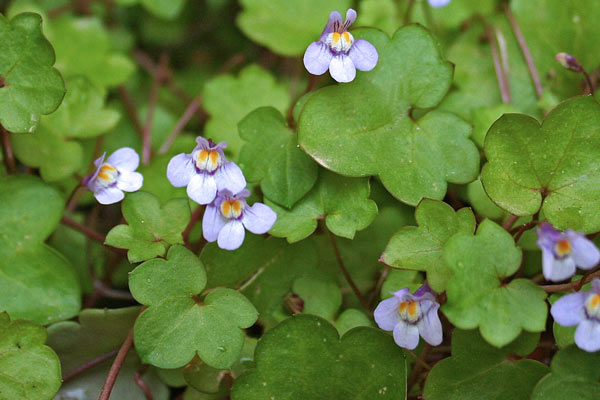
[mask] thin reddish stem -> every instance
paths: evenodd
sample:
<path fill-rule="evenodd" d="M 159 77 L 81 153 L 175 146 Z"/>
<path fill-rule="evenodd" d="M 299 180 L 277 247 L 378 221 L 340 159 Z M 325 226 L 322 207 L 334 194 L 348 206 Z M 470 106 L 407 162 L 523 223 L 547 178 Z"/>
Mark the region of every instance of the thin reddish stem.
<path fill-rule="evenodd" d="M 63 216 L 61 219 L 61 223 L 74 229 L 77 230 L 85 235 L 90 239 L 97 241 L 105 245 L 109 249 L 122 256 L 126 256 L 127 252 L 125 250 L 121 249 L 105 244 L 106 237 L 98 232 L 78 222 L 73 220 L 69 217 Z"/>
<path fill-rule="evenodd" d="M 151 155 L 151 133 L 153 124 L 154 114 L 158 100 L 159 90 L 163 82 L 162 75 L 163 75 L 163 71 L 167 64 L 167 58 L 164 54 L 161 58 L 159 66 L 154 76 L 153 82 L 150 94 L 145 124 L 142 133 L 142 163 L 146 165 L 149 163 Z"/>
<path fill-rule="evenodd" d="M 585 284 L 591 281 L 595 278 L 600 276 L 600 271 L 595 272 L 588 275 L 587 274 L 579 280 L 564 284 L 552 285 L 540 285 L 539 287 L 548 293 L 553 293 L 562 291 L 566 291 L 574 289 L 579 289 Z"/>
<path fill-rule="evenodd" d="M 125 340 L 120 348 L 114 361 L 110 369 L 104 384 L 100 395 L 98 400 L 109 400 L 111 392 L 113 388 L 121 368 L 124 363 L 128 353 L 133 345 L 133 326 L 129 332 Z"/>
<path fill-rule="evenodd" d="M 185 127 L 200 107 L 202 99 L 199 95 L 198 97 L 194 98 L 187 107 L 182 115 L 166 139 L 161 146 L 158 152 L 159 154 L 163 154 L 167 152 L 177 137 Z"/>
<path fill-rule="evenodd" d="M 503 228 L 508 231 L 509 231 L 518 218 L 518 216 L 513 214 L 511 214 L 508 218 L 503 225 Z"/>
<path fill-rule="evenodd" d="M 3 156 L 6 169 L 9 174 L 12 174 L 16 172 L 16 164 L 14 156 L 11 145 L 9 133 L 5 128 L 0 125 L 0 133 L 2 141 Z"/>
<path fill-rule="evenodd" d="M 83 372 L 98 365 L 107 360 L 113 357 L 118 353 L 118 349 L 114 349 L 116 350 L 111 351 L 89 361 L 81 365 L 72 371 L 62 377 L 63 383 L 68 381 L 72 379 Z"/>
<path fill-rule="evenodd" d="M 494 66 L 499 87 L 503 103 L 509 104 L 511 100 L 509 85 L 508 79 L 502 65 L 500 58 L 496 41 L 496 36 L 493 29 L 491 25 L 488 24 L 486 29 L 487 37 L 489 41 L 493 59 Z"/>
<path fill-rule="evenodd" d="M 185 243 L 189 246 L 189 235 L 193 228 L 196 224 L 201 218 L 205 209 L 205 206 L 201 205 L 196 208 L 193 212 L 191 216 L 190 221 L 182 234 L 184 242 Z"/>
<path fill-rule="evenodd" d="M 135 104 L 132 97 L 130 93 L 126 87 L 122 85 L 118 89 L 119 95 L 125 107 L 128 116 L 132 122 L 137 133 L 142 137 L 143 133 L 143 127 L 139 118 Z"/>
<path fill-rule="evenodd" d="M 139 371 L 136 371 L 134 375 L 134 379 L 139 388 L 142 390 L 146 398 L 146 400 L 154 400 L 154 398 L 150 390 L 150 389 L 146 383 L 143 379 L 143 372 Z"/>

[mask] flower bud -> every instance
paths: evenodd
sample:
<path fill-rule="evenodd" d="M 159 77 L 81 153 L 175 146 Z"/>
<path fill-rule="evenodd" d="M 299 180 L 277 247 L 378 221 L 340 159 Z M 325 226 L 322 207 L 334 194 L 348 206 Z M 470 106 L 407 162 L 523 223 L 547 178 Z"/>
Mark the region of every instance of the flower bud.
<path fill-rule="evenodd" d="M 571 55 L 567 53 L 562 52 L 555 55 L 555 60 L 565 68 L 577 72 L 583 72 L 583 68 L 576 58 Z"/>

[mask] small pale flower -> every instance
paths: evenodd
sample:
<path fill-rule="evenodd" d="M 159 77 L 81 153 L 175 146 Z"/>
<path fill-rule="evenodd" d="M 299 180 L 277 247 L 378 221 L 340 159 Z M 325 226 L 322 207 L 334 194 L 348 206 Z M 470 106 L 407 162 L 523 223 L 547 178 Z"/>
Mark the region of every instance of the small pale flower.
<path fill-rule="evenodd" d="M 439 345 L 443 340 L 442 327 L 438 314 L 438 310 L 440 306 L 428 285 L 425 284 L 412 295 L 407 288 L 392 292 L 393 296 L 380 302 L 374 312 L 375 321 L 380 328 L 387 331 L 392 331 L 395 342 L 401 347 L 411 349 L 416 348 L 419 342 L 419 335 L 428 343 L 434 346 Z"/>
<path fill-rule="evenodd" d="M 429 4 L 433 7 L 435 8 L 439 8 L 444 7 L 449 4 L 451 0 L 428 0 Z"/>
<path fill-rule="evenodd" d="M 207 207 L 203 217 L 202 225 L 204 238 L 209 242 L 217 241 L 219 247 L 228 250 L 234 250 L 238 248 L 242 245 L 245 235 L 245 229 L 255 234 L 263 234 L 269 231 L 274 224 L 277 218 L 276 214 L 271 208 L 264 204 L 260 203 L 256 203 L 249 207 L 245 199 L 251 194 L 245 189 L 234 195 L 230 190 L 219 191 L 214 201 Z"/>
<path fill-rule="evenodd" d="M 191 154 L 182 153 L 172 158 L 167 167 L 167 178 L 174 187 L 187 187 L 187 195 L 196 202 L 203 205 L 211 203 L 215 198 L 217 191 L 226 190 L 236 193 L 246 187 L 246 181 L 240 168 L 233 162 L 226 160 L 223 150 L 228 145 L 224 142 L 217 144 L 202 137 L 196 137 L 197 145 Z"/>
<path fill-rule="evenodd" d="M 355 77 L 357 68 L 362 71 L 370 71 L 376 66 L 378 59 L 378 53 L 374 46 L 367 41 L 362 39 L 356 40 L 348 30 L 350 26 L 356 19 L 356 10 L 348 9 L 346 15 L 346 20 L 343 24 L 341 13 L 335 11 L 330 14 L 329 20 L 321 35 L 319 40 L 309 45 L 304 55 L 304 64 L 309 73 L 316 75 L 322 75 L 329 69 L 332 78 L 339 82 L 351 82 Z"/>
<path fill-rule="evenodd" d="M 589 291 L 577 292 L 563 296 L 552 305 L 551 309 L 551 313 L 555 321 L 559 324 L 565 326 L 573 326 L 578 325 L 575 334 L 575 342 L 578 347 L 588 352 L 594 352 L 600 350 L 600 280 L 597 278 L 591 282 L 592 289 Z"/>
<path fill-rule="evenodd" d="M 572 277 L 575 273 L 577 267 L 588 270 L 597 265 L 600 261 L 600 252 L 593 242 L 588 239 L 584 235 L 568 229 L 563 234 L 557 231 L 550 224 L 543 222 L 537 230 L 538 238 L 537 245 L 542 249 L 542 258 L 543 274 L 546 279 L 552 281 L 561 281 Z"/>
<path fill-rule="evenodd" d="M 131 148 L 126 147 L 117 150 L 105 161 L 106 152 L 94 162 L 97 169 L 94 173 L 84 178 L 82 182 L 90 190 L 94 192 L 94 196 L 100 204 L 112 204 L 121 201 L 125 196 L 123 191 L 132 192 L 139 190 L 142 186 L 143 182 L 143 177 L 139 172 L 134 172 L 137 168 L 139 164 L 139 155 Z"/>

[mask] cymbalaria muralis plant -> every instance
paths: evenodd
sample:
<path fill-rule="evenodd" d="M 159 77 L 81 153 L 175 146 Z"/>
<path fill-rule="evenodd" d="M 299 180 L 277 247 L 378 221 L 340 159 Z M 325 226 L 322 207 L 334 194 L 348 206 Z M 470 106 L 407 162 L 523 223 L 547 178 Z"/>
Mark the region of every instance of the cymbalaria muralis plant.
<path fill-rule="evenodd" d="M 600 394 L 600 100 L 597 89 L 600 84 L 600 4 L 595 0 L 206 0 L 0 0 L 0 400 L 90 399 L 167 400 L 316 400 L 324 399 L 531 400 L 598 399 Z"/>

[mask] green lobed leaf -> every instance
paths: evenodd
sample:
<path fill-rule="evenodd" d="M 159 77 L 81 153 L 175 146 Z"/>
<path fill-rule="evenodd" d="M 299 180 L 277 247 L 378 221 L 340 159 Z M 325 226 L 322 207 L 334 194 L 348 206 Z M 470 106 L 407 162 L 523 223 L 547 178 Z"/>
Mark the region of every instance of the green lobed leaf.
<path fill-rule="evenodd" d="M 320 164 L 338 173 L 349 176 L 378 175 L 388 191 L 401 201 L 415 206 L 424 197 L 442 199 L 446 192 L 447 182 L 467 183 L 476 178 L 479 162 L 477 148 L 468 138 L 472 128 L 455 114 L 434 110 L 429 112 L 419 119 L 410 118 L 413 109 L 436 107 L 451 85 L 452 65 L 442 58 L 438 44 L 425 29 L 417 25 L 409 25 L 397 31 L 392 39 L 380 31 L 365 29 L 353 31 L 356 39 L 366 39 L 378 49 L 379 61 L 374 71 L 359 73 L 354 82 L 322 88 L 309 98 L 300 115 L 298 130 L 300 145 Z"/>
<path fill-rule="evenodd" d="M 137 192 L 128 195 L 122 205 L 123 216 L 129 225 L 119 225 L 110 230 L 106 238 L 106 244 L 119 248 L 128 249 L 128 258 L 130 262 L 139 262 L 159 256 L 164 256 L 171 245 L 183 243 L 182 233 L 190 222 L 191 214 L 187 199 L 178 198 L 169 200 L 163 206 L 157 197 L 149 193 L 143 192 Z"/>
<path fill-rule="evenodd" d="M 265 334 L 258 344 L 255 352 L 256 368 L 238 378 L 234 383 L 232 391 L 232 400 L 247 400 L 276 398 L 281 400 L 304 399 L 357 399 L 366 400 L 378 398 L 385 395 L 395 399 L 406 398 L 406 364 L 402 350 L 395 345 L 391 337 L 380 331 L 372 328 L 361 327 L 351 330 L 340 339 L 336 329 L 325 320 L 318 317 L 306 315 L 298 315 L 286 320 Z"/>
<path fill-rule="evenodd" d="M 262 192 L 269 199 L 289 209 L 308 192 L 314 185 L 318 177 L 318 166 L 311 158 L 298 147 L 296 135 L 290 131 L 285 120 L 279 111 L 272 107 L 263 107 L 255 110 L 245 117 L 238 125 L 240 137 L 247 142 L 242 149 L 239 159 L 240 166 L 249 182 L 260 182 Z"/>
<path fill-rule="evenodd" d="M 430 400 L 455 400 L 495 399 L 528 400 L 535 385 L 548 371 L 548 367 L 537 361 L 525 359 L 517 360 L 510 356 L 513 352 L 520 356 L 525 356 L 534 350 L 539 339 L 539 335 L 528 333 L 521 335 L 511 343 L 501 348 L 496 348 L 486 343 L 477 331 L 454 330 L 452 337 L 452 356 L 435 364 L 428 376 L 424 390 L 424 397 Z"/>
<path fill-rule="evenodd" d="M 558 351 L 553 357 L 551 365 L 551 373 L 545 376 L 535 387 L 530 400 L 551 400 L 574 399 L 589 400 L 596 399 L 600 389 L 600 353 L 587 353 L 573 345 Z"/>
<path fill-rule="evenodd" d="M 30 176 L 14 176 L 0 180 L 0 257 L 1 261 L 0 266 L 0 311 L 8 311 L 13 318 L 26 318 L 42 324 L 46 324 L 75 316 L 79 310 L 81 305 L 79 281 L 76 274 L 65 258 L 51 247 L 43 243 L 60 221 L 64 206 L 64 200 L 57 190 L 38 179 Z"/>
<path fill-rule="evenodd" d="M 344 16 L 347 9 L 351 7 L 351 0 L 297 0 L 292 2 L 286 1 L 258 0 L 241 0 L 242 11 L 237 18 L 237 24 L 245 35 L 254 41 L 269 48 L 273 52 L 286 56 L 301 56 L 311 42 L 317 41 L 328 20 L 330 12 L 338 10 Z"/>
<path fill-rule="evenodd" d="M 278 219 L 269 233 L 274 236 L 284 237 L 291 243 L 301 240 L 311 235 L 317 227 L 319 220 L 324 219 L 327 227 L 332 233 L 345 238 L 352 239 L 357 231 L 364 229 L 371 223 L 377 214 L 377 204 L 368 198 L 370 191 L 369 180 L 365 178 L 346 178 L 322 169 L 318 180 L 313 189 L 289 211 L 266 199 L 265 203 L 269 205 L 278 215 Z"/>
<path fill-rule="evenodd" d="M 445 263 L 443 257 L 443 248 L 445 243 L 455 234 L 460 232 L 472 235 L 475 229 L 475 218 L 470 208 L 464 208 L 455 212 L 448 204 L 437 200 L 424 199 L 418 205 L 415 212 L 415 218 L 418 226 L 407 226 L 399 230 L 390 240 L 381 257 L 382 261 L 388 265 L 399 268 L 426 271 L 428 284 L 436 291 L 443 292 L 451 275 L 451 270 Z"/>
<path fill-rule="evenodd" d="M 459 232 L 449 239 L 444 246 L 444 260 L 452 272 L 447 287 L 447 303 L 441 308 L 447 318 L 457 327 L 463 329 L 472 329 L 479 326 L 481 334 L 486 341 L 498 348 L 511 342 L 524 330 L 532 332 L 544 332 L 547 313 L 546 296 L 544 291 L 528 279 L 514 279 L 508 283 L 503 283 L 502 279 L 510 276 L 516 272 L 521 264 L 522 252 L 514 243 L 512 236 L 501 227 L 490 220 L 484 220 L 478 227 L 476 235 Z"/>
<path fill-rule="evenodd" d="M 32 133 L 36 128 L 41 114 L 49 114 L 56 110 L 62 101 L 65 91 L 64 83 L 60 74 L 53 66 L 55 62 L 55 55 L 52 47 L 41 31 L 42 19 L 40 15 L 32 13 L 22 13 L 9 20 L 0 13 L 0 124 L 10 132 Z"/>
<path fill-rule="evenodd" d="M 469 202 L 477 214 L 482 217 L 491 219 L 498 220 L 507 215 L 506 211 L 496 205 L 488 196 L 483 187 L 481 180 L 477 179 L 467 185 L 466 194 Z"/>
<path fill-rule="evenodd" d="M 367 327 L 372 327 L 373 323 L 370 318 L 361 311 L 356 309 L 346 309 L 340 314 L 338 318 L 335 322 L 335 326 L 338 331 L 340 336 L 342 336 L 347 332 L 352 329 L 356 327 L 362 326 Z"/>
<path fill-rule="evenodd" d="M 167 19 L 174 19 L 180 14 L 187 0 L 167 0 L 169 1 L 161 0 L 116 0 L 117 4 L 125 6 L 131 6 L 138 3 L 155 16 Z"/>
<path fill-rule="evenodd" d="M 309 314 L 316 315 L 331 321 L 342 304 L 342 294 L 340 288 L 333 282 L 323 280 L 311 277 L 300 277 L 293 282 L 292 291 L 304 301 L 303 314 Z"/>
<path fill-rule="evenodd" d="M 211 138 L 216 142 L 225 141 L 229 144 L 225 151 L 235 159 L 239 154 L 245 142 L 240 137 L 238 133 L 237 124 L 250 112 L 259 107 L 271 106 L 284 113 L 290 101 L 289 94 L 286 88 L 275 80 L 274 76 L 262 68 L 256 65 L 249 65 L 240 71 L 237 77 L 230 75 L 217 76 L 206 83 L 203 92 L 203 104 L 206 111 L 212 118 L 205 125 L 204 137 Z"/>
<path fill-rule="evenodd" d="M 130 289 L 134 297 L 141 303 L 150 306 L 140 316 L 135 324 L 134 335 L 135 344 L 142 361 L 163 368 L 175 368 L 185 366 L 197 354 L 208 365 L 215 368 L 229 368 L 238 358 L 244 342 L 244 332 L 240 329 L 249 327 L 256 321 L 258 314 L 252 303 L 241 294 L 234 290 L 222 288 L 213 290 L 201 301 L 198 295 L 206 285 L 206 273 L 201 261 L 185 247 L 176 245 L 170 248 L 166 259 L 153 259 L 138 266 L 130 275 Z"/>
<path fill-rule="evenodd" d="M 8 313 L 0 313 L 0 372 L 0 399 L 38 400 L 52 398 L 61 386 L 61 371 L 59 359 L 52 349 L 45 345 L 47 335 L 44 328 L 29 321 L 23 320 L 10 320 Z"/>
<path fill-rule="evenodd" d="M 597 155 L 600 148 L 600 105 L 591 97 L 582 96 L 565 101 L 548 114 L 541 125 L 533 118 L 519 114 L 508 114 L 499 119 L 489 130 L 485 143 L 485 152 L 489 162 L 483 167 L 481 178 L 485 191 L 496 204 L 508 211 L 519 216 L 532 215 L 541 209 L 547 220 L 559 229 L 569 228 L 586 232 L 600 231 L 600 206 L 597 200 L 600 195 L 600 170 L 597 160 Z"/>

